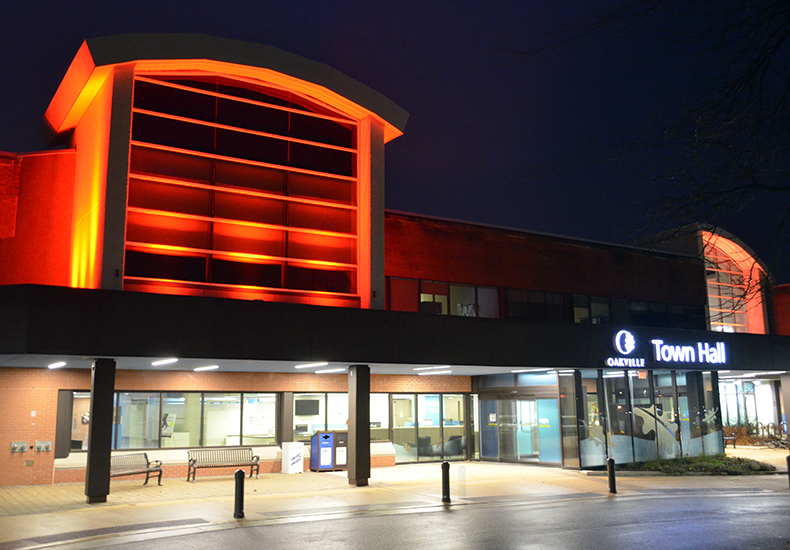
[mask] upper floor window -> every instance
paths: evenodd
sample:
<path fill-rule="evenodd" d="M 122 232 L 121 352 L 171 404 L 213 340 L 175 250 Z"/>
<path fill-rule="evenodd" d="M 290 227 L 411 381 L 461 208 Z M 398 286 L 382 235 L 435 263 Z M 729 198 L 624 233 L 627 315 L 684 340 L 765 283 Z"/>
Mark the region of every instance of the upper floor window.
<path fill-rule="evenodd" d="M 170 76 L 135 75 L 128 194 L 124 288 L 132 290 L 286 300 L 319 300 L 318 292 L 335 294 L 333 305 L 357 305 L 358 180 L 357 176 L 358 142 L 356 121 L 313 100 L 291 92 L 218 76 Z"/>

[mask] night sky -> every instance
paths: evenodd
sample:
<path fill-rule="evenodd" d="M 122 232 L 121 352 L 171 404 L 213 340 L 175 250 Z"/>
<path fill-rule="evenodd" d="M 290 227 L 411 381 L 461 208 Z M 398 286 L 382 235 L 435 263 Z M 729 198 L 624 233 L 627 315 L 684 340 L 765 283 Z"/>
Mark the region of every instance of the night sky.
<path fill-rule="evenodd" d="M 664 190 L 644 181 L 664 160 L 647 150 L 636 156 L 628 153 L 633 143 L 644 143 L 704 81 L 704 72 L 678 44 L 666 38 L 666 22 L 656 21 L 625 35 L 603 32 L 575 45 L 529 56 L 513 53 L 549 42 L 547 35 L 571 25 L 586 2 L 433 1 L 429 2 L 273 2 L 141 1 L 121 3 L 89 0 L 77 3 L 43 0 L 4 7 L 0 30 L 3 54 L 0 77 L 0 151 L 23 152 L 46 148 L 38 129 L 43 113 L 84 38 L 131 32 L 195 32 L 267 44 L 328 65 L 380 92 L 411 114 L 404 135 L 386 145 L 386 205 L 389 209 L 611 242 L 627 242 L 634 232 L 664 229 L 647 221 Z M 761 238 L 759 225 L 750 220 L 725 227 L 760 252 Z"/>

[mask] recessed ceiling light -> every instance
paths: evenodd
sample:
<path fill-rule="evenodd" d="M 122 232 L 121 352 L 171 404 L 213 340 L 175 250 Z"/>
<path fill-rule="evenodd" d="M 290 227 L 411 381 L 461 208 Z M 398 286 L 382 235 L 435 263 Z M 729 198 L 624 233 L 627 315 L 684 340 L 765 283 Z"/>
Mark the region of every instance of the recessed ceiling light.
<path fill-rule="evenodd" d="M 166 359 L 158 360 L 151 363 L 152 366 L 158 366 L 170 364 L 177 362 L 179 360 L 176 358 L 168 358 Z"/>
<path fill-rule="evenodd" d="M 550 370 L 551 369 L 543 368 L 526 368 L 528 369 L 523 369 L 511 370 L 511 373 L 537 373 L 546 372 Z"/>
<path fill-rule="evenodd" d="M 315 373 L 320 374 L 329 373 L 333 373 L 344 372 L 347 370 L 344 368 L 332 368 L 334 369 L 329 369 L 319 370 L 315 371 Z"/>
<path fill-rule="evenodd" d="M 313 363 L 297 365 L 293 368 L 298 369 L 313 368 L 318 367 L 327 366 L 329 362 L 316 362 L 318 363 Z"/>
<path fill-rule="evenodd" d="M 56 362 L 49 365 L 48 366 L 49 369 L 55 369 L 60 368 L 67 365 L 67 363 L 62 361 L 60 362 Z"/>
<path fill-rule="evenodd" d="M 452 371 L 450 370 L 442 370 L 440 371 L 436 370 L 433 370 L 429 371 L 419 372 L 418 375 L 448 375 L 452 373 Z"/>
<path fill-rule="evenodd" d="M 437 370 L 444 370 L 449 369 L 452 367 L 448 365 L 444 365 L 442 366 L 418 367 L 413 368 L 414 371 Z"/>
<path fill-rule="evenodd" d="M 193 369 L 195 372 L 219 369 L 219 365 L 210 365 L 212 366 L 208 366 L 198 367 Z"/>

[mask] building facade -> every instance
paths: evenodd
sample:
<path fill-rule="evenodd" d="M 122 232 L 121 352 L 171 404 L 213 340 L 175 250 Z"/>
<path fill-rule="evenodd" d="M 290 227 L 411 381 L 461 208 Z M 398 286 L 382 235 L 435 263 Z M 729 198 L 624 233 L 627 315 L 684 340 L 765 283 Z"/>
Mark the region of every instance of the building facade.
<path fill-rule="evenodd" d="M 724 303 L 723 295 L 738 301 L 748 259 L 720 239 L 701 256 L 697 250 L 665 252 L 384 211 L 384 148 L 404 131 L 408 114 L 378 93 L 325 66 L 266 46 L 198 35 L 125 35 L 87 40 L 79 50 L 44 116 L 50 150 L 0 156 L 0 408 L 4 416 L 0 436 L 9 452 L 0 462 L 1 483 L 9 485 L 85 481 L 88 501 L 102 501 L 109 491 L 109 456 L 142 450 L 164 463 L 166 477 L 185 476 L 188 448 L 250 446 L 260 455 L 264 472 L 281 469 L 283 442 L 308 441 L 316 431 L 347 431 L 349 483 L 366 485 L 370 467 L 414 461 L 481 459 L 596 468 L 612 457 L 619 462 L 722 452 L 722 384 L 726 374 L 762 372 L 771 383 L 776 424 L 784 410 L 782 379 L 790 357 L 790 342 L 771 328 L 783 313 L 770 296 L 748 304 Z M 764 281 L 765 268 L 749 266 L 748 275 Z"/>

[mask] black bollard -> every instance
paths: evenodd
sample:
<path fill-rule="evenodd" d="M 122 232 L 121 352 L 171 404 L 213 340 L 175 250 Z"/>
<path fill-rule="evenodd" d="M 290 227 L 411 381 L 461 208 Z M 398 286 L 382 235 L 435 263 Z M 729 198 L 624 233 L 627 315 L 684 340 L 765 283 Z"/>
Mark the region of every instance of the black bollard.
<path fill-rule="evenodd" d="M 244 488 L 245 472 L 240 469 L 234 473 L 235 481 L 235 508 L 233 516 L 236 519 L 241 519 L 245 518 L 243 509 L 244 507 Z"/>
<path fill-rule="evenodd" d="M 787 467 L 788 475 L 788 481 L 790 485 L 790 456 L 789 454 L 786 458 Z"/>
<path fill-rule="evenodd" d="M 446 461 L 442 463 L 442 503 L 451 503 L 450 494 L 450 481 L 449 476 L 450 466 L 449 462 Z"/>
<path fill-rule="evenodd" d="M 615 467 L 615 462 L 613 458 L 609 458 L 607 461 L 607 465 L 609 486 L 609 490 L 610 494 L 616 494 L 617 492 L 616 488 Z"/>

